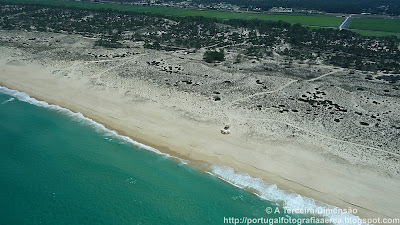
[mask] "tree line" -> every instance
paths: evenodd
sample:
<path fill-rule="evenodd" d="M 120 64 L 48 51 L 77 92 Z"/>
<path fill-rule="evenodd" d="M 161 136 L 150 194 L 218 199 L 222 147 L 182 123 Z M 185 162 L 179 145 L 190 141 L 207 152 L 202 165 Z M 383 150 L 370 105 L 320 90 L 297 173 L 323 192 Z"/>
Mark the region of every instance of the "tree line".
<path fill-rule="evenodd" d="M 143 47 L 159 50 L 172 51 L 179 49 L 194 50 L 204 48 L 210 50 L 205 56 L 205 61 L 223 61 L 223 52 L 217 52 L 212 49 L 226 49 L 233 48 L 240 49 L 241 54 L 251 58 L 260 58 L 271 57 L 273 52 L 293 59 L 310 62 L 317 60 L 337 66 L 362 70 L 375 71 L 385 71 L 398 74 L 400 70 L 400 54 L 398 48 L 400 41 L 397 37 L 366 37 L 347 30 L 327 29 L 317 29 L 311 30 L 298 24 L 293 25 L 280 21 L 243 20 L 239 19 L 222 20 L 200 17 L 179 17 L 131 12 L 125 12 L 101 9 L 101 10 L 74 8 L 70 8 L 63 6 L 49 6 L 0 3 L 0 29 L 50 32 L 76 34 L 97 39 L 95 45 L 111 48 L 127 47 L 122 42 L 127 41 L 143 42 Z M 284 43 L 289 47 L 280 48 Z"/>

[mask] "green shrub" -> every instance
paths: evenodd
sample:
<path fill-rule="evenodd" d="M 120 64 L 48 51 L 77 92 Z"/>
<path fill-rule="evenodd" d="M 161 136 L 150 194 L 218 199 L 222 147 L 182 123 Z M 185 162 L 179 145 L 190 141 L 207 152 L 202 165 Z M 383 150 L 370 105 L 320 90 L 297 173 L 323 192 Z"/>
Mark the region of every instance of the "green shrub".
<path fill-rule="evenodd" d="M 211 63 L 216 61 L 220 61 L 219 62 L 226 60 L 225 59 L 224 51 L 222 50 L 220 51 L 206 51 L 204 54 L 203 58 L 206 62 Z"/>
<path fill-rule="evenodd" d="M 122 48 L 123 46 L 122 44 L 118 42 L 114 39 L 100 39 L 95 42 L 95 46 L 100 46 L 110 48 Z"/>

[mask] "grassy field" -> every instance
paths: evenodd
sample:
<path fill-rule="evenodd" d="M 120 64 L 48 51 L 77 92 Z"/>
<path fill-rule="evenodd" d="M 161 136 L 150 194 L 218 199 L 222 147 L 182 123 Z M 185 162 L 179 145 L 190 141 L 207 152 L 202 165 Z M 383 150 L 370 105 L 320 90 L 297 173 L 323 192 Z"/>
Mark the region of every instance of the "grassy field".
<path fill-rule="evenodd" d="M 374 18 L 353 18 L 351 21 L 349 28 L 351 29 L 364 30 L 376 31 L 391 32 L 396 32 L 400 33 L 400 19 L 396 19 Z"/>
<path fill-rule="evenodd" d="M 110 9 L 122 11 L 128 11 L 152 13 L 165 15 L 182 16 L 201 16 L 210 18 L 227 19 L 253 19 L 277 21 L 281 20 L 293 24 L 298 23 L 305 25 L 327 27 L 338 27 L 343 20 L 343 18 L 323 16 L 314 16 L 292 15 L 263 14 L 257 13 L 247 13 L 229 12 L 197 10 L 189 10 L 174 8 L 143 7 L 126 5 L 106 4 L 100 4 L 88 3 L 65 1 L 37 0 L 0 0 L 0 2 L 6 2 L 23 3 L 32 4 L 55 5 L 63 5 L 72 7 L 96 9 Z"/>
<path fill-rule="evenodd" d="M 390 32 L 377 31 L 363 30 L 350 29 L 350 31 L 360 34 L 364 36 L 380 37 L 389 36 L 395 36 L 399 38 L 400 40 L 400 33 Z M 308 27 L 309 30 L 323 29 L 327 29 L 329 28 L 321 27 Z"/>
<path fill-rule="evenodd" d="M 377 37 L 390 36 L 397 36 L 400 40 L 400 33 L 387 32 L 377 31 L 360 30 L 350 30 L 352 31 L 360 34 L 366 36 L 373 36 Z"/>

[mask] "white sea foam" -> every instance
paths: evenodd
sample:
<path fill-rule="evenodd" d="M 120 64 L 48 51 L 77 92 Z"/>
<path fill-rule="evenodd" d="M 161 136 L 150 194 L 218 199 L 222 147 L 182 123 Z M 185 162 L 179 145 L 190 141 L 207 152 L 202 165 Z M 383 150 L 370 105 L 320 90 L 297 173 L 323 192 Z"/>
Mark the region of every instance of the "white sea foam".
<path fill-rule="evenodd" d="M 57 105 L 48 104 L 47 102 L 38 100 L 29 96 L 28 94 L 0 86 L 0 91 L 6 94 L 14 97 L 21 101 L 23 101 L 37 106 L 42 107 L 53 110 L 57 112 L 67 116 L 72 119 L 79 122 L 90 126 L 94 128 L 97 132 L 110 137 L 124 141 L 142 149 L 148 150 L 161 155 L 178 159 L 184 164 L 188 164 L 186 161 L 177 157 L 173 157 L 154 148 L 135 141 L 128 137 L 127 136 L 119 135 L 116 131 L 108 129 L 102 124 L 98 123 L 93 120 L 82 115 L 82 113 L 77 113 L 73 112 L 66 108 L 61 107 Z"/>
<path fill-rule="evenodd" d="M 212 165 L 211 168 L 212 173 L 206 172 L 212 175 L 214 175 L 227 182 L 239 188 L 247 188 L 255 190 L 258 196 L 264 199 L 274 202 L 282 203 L 284 208 L 295 209 L 312 209 L 316 210 L 322 207 L 326 209 L 336 209 L 338 208 L 300 195 L 293 192 L 290 192 L 279 189 L 275 184 L 270 184 L 259 178 L 254 178 L 244 173 L 236 173 L 232 168 L 218 165 Z M 111 137 L 124 141 L 142 149 L 148 150 L 164 156 L 171 157 L 170 155 L 163 153 L 156 149 L 137 142 L 126 136 L 120 135 L 115 131 L 106 128 L 102 125 L 84 116 L 80 113 L 74 113 L 68 109 L 31 98 L 28 94 L 0 86 L 0 91 L 16 98 L 19 100 L 38 106 L 53 110 L 63 114 L 75 120 L 76 121 L 84 123 L 94 128 L 98 132 Z M 327 217 L 335 221 L 346 218 L 355 219 L 360 217 L 346 213 L 339 214 L 327 213 L 320 213 L 319 216 Z M 338 225 L 349 225 L 355 223 L 335 223 Z M 180 160 L 183 164 L 187 164 L 187 162 L 177 157 L 173 157 Z M 9 99 L 6 101 L 13 101 Z M 362 225 L 366 225 L 363 222 Z"/>
<path fill-rule="evenodd" d="M 361 219 L 357 216 L 349 213 L 336 213 L 341 211 L 338 207 L 326 204 L 307 197 L 302 196 L 296 193 L 279 189 L 275 184 L 271 184 L 259 178 L 255 178 L 243 173 L 236 173 L 232 168 L 218 165 L 211 165 L 210 168 L 213 175 L 215 175 L 221 179 L 239 187 L 251 189 L 256 191 L 258 196 L 269 201 L 280 203 L 285 209 L 296 210 L 303 210 L 307 212 L 315 212 L 314 216 L 319 216 L 327 218 L 336 223 L 333 224 L 342 225 L 348 225 L 352 224 L 367 225 L 366 223 L 360 223 Z M 345 222 L 347 221 L 358 221 L 356 222 Z"/>
<path fill-rule="evenodd" d="M 10 102 L 14 100 L 14 98 L 11 98 L 7 100 L 2 102 L 1 104 L 6 104 L 4 103 Z"/>

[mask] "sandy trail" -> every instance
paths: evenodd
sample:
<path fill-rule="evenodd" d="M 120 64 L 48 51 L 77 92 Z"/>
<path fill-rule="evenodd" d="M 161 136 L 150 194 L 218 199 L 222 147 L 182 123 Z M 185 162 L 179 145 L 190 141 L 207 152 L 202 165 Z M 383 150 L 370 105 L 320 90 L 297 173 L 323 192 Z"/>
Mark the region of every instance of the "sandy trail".
<path fill-rule="evenodd" d="M 238 102 L 243 101 L 250 98 L 258 96 L 262 96 L 263 95 L 275 93 L 284 89 L 294 83 L 298 81 L 299 80 L 293 80 L 285 84 L 274 90 L 263 92 L 256 93 L 245 97 L 234 100 L 230 102 L 230 106 Z"/>
<path fill-rule="evenodd" d="M 314 78 L 307 80 L 308 81 L 313 81 L 318 80 L 324 77 L 335 73 L 340 71 L 344 71 L 342 70 L 337 70 L 330 72 Z"/>
<path fill-rule="evenodd" d="M 107 73 L 128 63 L 135 59 L 137 57 L 131 57 L 129 58 L 124 60 L 124 62 L 123 62 L 101 72 L 96 74 L 92 75 L 92 78 L 99 78 L 97 79 L 101 78 L 102 75 Z"/>
<path fill-rule="evenodd" d="M 288 87 L 292 84 L 299 81 L 300 80 L 293 80 L 285 84 L 274 90 L 262 92 L 257 93 L 244 97 L 231 101 L 230 105 L 232 105 L 236 103 L 253 97 L 260 96 L 268 94 L 272 94 L 282 90 Z M 307 80 L 305 81 L 314 81 L 322 78 L 329 75 L 330 75 L 343 70 L 336 70 L 324 74 L 320 76 Z"/>

